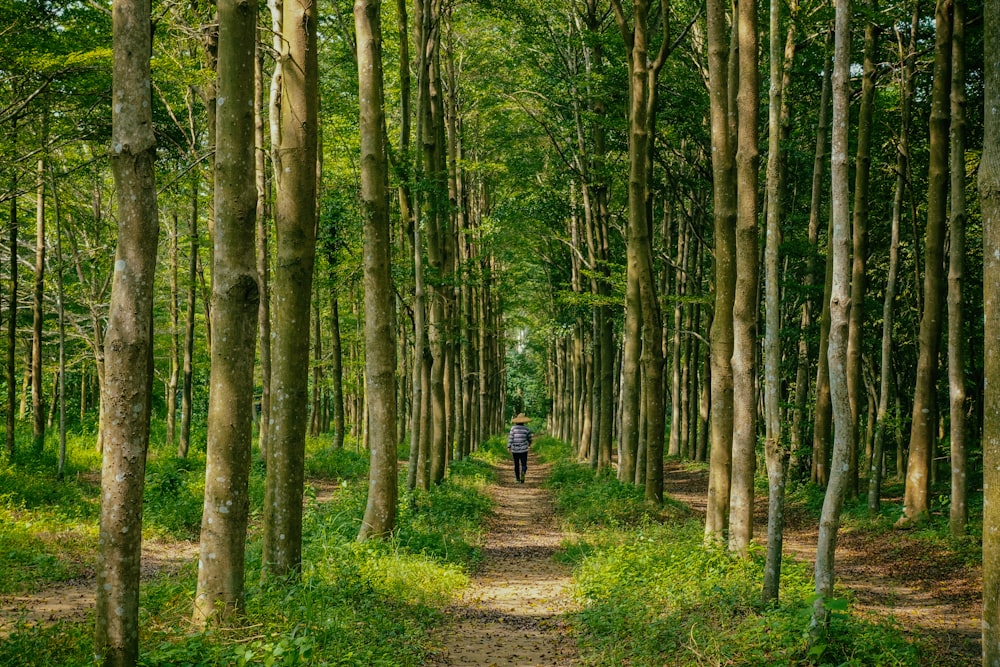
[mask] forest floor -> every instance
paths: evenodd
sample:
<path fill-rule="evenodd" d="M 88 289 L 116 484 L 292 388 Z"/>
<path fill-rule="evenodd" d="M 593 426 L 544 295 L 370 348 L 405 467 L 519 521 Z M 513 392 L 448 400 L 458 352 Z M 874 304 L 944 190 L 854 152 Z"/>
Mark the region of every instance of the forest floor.
<path fill-rule="evenodd" d="M 515 484 L 510 466 L 499 467 L 497 483 L 488 488 L 496 506 L 485 539 L 483 559 L 466 592 L 447 610 L 452 619 L 435 638 L 438 648 L 429 664 L 444 667 L 536 666 L 555 667 L 576 664 L 575 645 L 564 614 L 572 610 L 569 569 L 552 558 L 568 536 L 560 530 L 549 493 L 542 485 L 550 469 L 531 456 L 526 484 Z M 927 663 L 942 667 L 968 667 L 981 664 L 980 628 L 982 579 L 981 567 L 960 562 L 954 555 L 906 532 L 878 535 L 859 530 L 843 529 L 838 539 L 836 570 L 839 588 L 851 591 L 853 611 L 860 614 L 895 618 L 904 632 L 928 640 L 933 654 Z M 42 623 L 85 616 L 94 605 L 94 573 L 88 570 L 85 576 L 31 593 L 0 596 L 0 639 L 12 629 L 15 622 Z M 665 473 L 665 493 L 703 514 L 707 492 L 707 472 L 670 462 Z M 172 571 L 197 557 L 197 543 L 144 541 L 143 576 Z M 814 519 L 792 513 L 786 517 L 784 552 L 810 564 L 814 562 L 817 530 Z M 766 536 L 766 498 L 758 498 L 756 536 Z"/>
<path fill-rule="evenodd" d="M 928 657 L 928 664 L 944 667 L 968 667 L 981 664 L 982 571 L 979 565 L 971 566 L 958 560 L 950 551 L 937 548 L 905 531 L 896 531 L 886 535 L 842 528 L 838 536 L 835 566 L 838 589 L 851 591 L 851 609 L 857 614 L 895 618 L 904 633 L 927 640 L 934 655 Z M 664 493 L 690 506 L 697 513 L 704 514 L 707 501 L 708 471 L 691 470 L 676 462 L 669 462 L 665 472 Z M 814 518 L 788 513 L 786 517 L 783 546 L 784 553 L 812 565 L 815 561 L 818 527 Z M 760 542 L 766 541 L 767 517 L 767 498 L 758 497 L 756 501 L 755 534 Z"/>
<path fill-rule="evenodd" d="M 482 562 L 463 595 L 448 611 L 454 620 L 442 629 L 437 637 L 441 647 L 429 664 L 451 667 L 505 667 L 554 667 L 575 664 L 575 644 L 564 615 L 573 607 L 569 591 L 570 569 L 552 558 L 567 536 L 560 530 L 552 505 L 551 494 L 540 485 L 548 476 L 550 465 L 540 465 L 531 453 L 525 484 L 515 484 L 512 465 L 498 469 L 498 481 L 488 489 L 495 503 L 493 516 L 486 535 Z"/>

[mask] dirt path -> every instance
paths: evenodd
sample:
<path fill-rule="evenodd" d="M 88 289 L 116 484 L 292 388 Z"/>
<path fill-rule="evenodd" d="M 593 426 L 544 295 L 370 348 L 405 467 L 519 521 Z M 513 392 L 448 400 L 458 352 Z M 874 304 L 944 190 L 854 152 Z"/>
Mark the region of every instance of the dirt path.
<path fill-rule="evenodd" d="M 495 516 L 489 527 L 482 564 L 462 598 L 448 610 L 455 620 L 437 636 L 442 648 L 428 664 L 454 667 L 466 666 L 485 667 L 555 667 L 575 664 L 575 645 L 562 615 L 572 605 L 567 589 L 570 582 L 570 570 L 551 559 L 565 537 L 557 525 L 550 494 L 539 485 L 549 472 L 549 466 L 539 465 L 533 455 L 529 455 L 529 469 L 526 484 L 515 484 L 512 469 L 505 465 L 499 472 L 498 483 L 489 490 L 495 502 Z"/>
<path fill-rule="evenodd" d="M 843 530 L 839 533 L 835 566 L 838 584 L 852 591 L 854 608 L 857 613 L 896 618 L 904 632 L 920 636 L 930 641 L 935 655 L 927 657 L 935 667 L 969 667 L 981 665 L 980 625 L 982 578 L 981 569 L 960 563 L 950 553 L 933 549 L 927 542 L 918 540 L 904 532 L 895 532 L 888 536 L 877 536 L 859 531 Z M 706 508 L 707 488 L 707 473 L 689 471 L 669 462 L 665 474 L 665 492 L 703 514 Z M 784 552 L 810 564 L 814 564 L 818 530 L 814 520 L 787 515 L 783 544 Z M 755 533 L 759 542 L 766 537 L 766 498 L 757 498 Z"/>
<path fill-rule="evenodd" d="M 83 577 L 46 587 L 36 592 L 0 596 L 0 638 L 7 636 L 19 622 L 30 625 L 82 618 L 95 607 L 96 587 L 94 572 L 92 566 Z M 144 540 L 142 546 L 141 576 L 143 580 L 168 572 L 174 572 L 197 557 L 198 543 L 193 541 L 167 542 L 156 540 Z"/>

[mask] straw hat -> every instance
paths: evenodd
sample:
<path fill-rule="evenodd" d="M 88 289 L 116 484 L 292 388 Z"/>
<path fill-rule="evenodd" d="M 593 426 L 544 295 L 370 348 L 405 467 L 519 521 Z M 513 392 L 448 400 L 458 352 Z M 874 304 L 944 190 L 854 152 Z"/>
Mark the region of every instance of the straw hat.
<path fill-rule="evenodd" d="M 518 415 L 512 418 L 512 423 L 517 424 L 526 424 L 532 420 L 523 413 L 519 413 Z"/>

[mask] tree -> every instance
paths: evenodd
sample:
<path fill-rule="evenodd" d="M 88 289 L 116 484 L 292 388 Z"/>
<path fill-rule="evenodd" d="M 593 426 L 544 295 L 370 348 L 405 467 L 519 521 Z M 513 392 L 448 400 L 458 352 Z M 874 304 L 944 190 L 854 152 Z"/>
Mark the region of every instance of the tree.
<path fill-rule="evenodd" d="M 31 357 L 31 375 L 33 434 L 33 450 L 36 454 L 41 453 L 44 444 L 46 425 L 46 405 L 43 384 L 44 375 L 43 367 L 44 301 L 46 251 L 45 160 L 43 156 L 37 160 L 36 238 L 32 312 L 33 319 Z M 43 152 L 47 132 L 42 131 Z"/>
<path fill-rule="evenodd" d="M 369 494 L 359 539 L 390 534 L 394 527 L 397 501 L 396 435 L 395 336 L 394 297 L 391 280 L 388 163 L 385 142 L 385 131 L 380 0 L 355 0 L 354 11 L 357 40 L 359 84 L 361 148 L 361 203 L 364 228 L 366 395 L 369 407 L 368 425 L 371 454 Z"/>
<path fill-rule="evenodd" d="M 995 333 L 1000 330 L 1000 61 L 995 56 L 1000 53 L 1000 0 L 987 0 L 984 4 L 984 53 L 993 55 L 984 59 L 984 91 L 985 108 L 983 146 L 978 182 L 983 222 L 983 262 L 984 331 L 993 333 L 984 338 L 984 375 L 986 379 L 984 390 L 983 451 L 984 489 L 983 548 L 983 604 L 982 627 L 983 667 L 1000 667 L 1000 338 Z"/>
<path fill-rule="evenodd" d="M 710 472 L 705 532 L 706 539 L 721 542 L 728 523 L 732 460 L 733 399 L 733 371 L 731 362 L 733 351 L 733 309 L 735 297 L 735 269 L 736 187 L 734 142 L 730 127 L 729 72 L 729 46 L 726 37 L 725 5 L 719 0 L 707 0 L 707 27 L 711 126 L 715 256 L 714 260 L 715 298 L 710 334 L 711 358 L 711 427 Z"/>
<path fill-rule="evenodd" d="M 830 309 L 829 362 L 830 389 L 835 433 L 830 477 L 821 512 L 815 569 L 815 595 L 811 625 L 811 636 L 815 642 L 826 633 L 829 619 L 828 601 L 833 595 L 836 542 L 845 490 L 848 482 L 848 462 L 850 449 L 854 446 L 851 409 L 848 395 L 846 370 L 850 299 L 850 222 L 848 146 L 850 45 L 851 41 L 850 22 L 851 0 L 837 0 L 835 7 L 835 48 L 832 78 L 832 98 L 833 104 L 831 166 L 832 196 L 832 233 L 830 247 L 832 258 Z"/>
<path fill-rule="evenodd" d="M 966 234 L 965 115 L 966 92 L 965 59 L 965 0 L 954 0 L 952 55 L 950 165 L 950 213 L 949 269 L 947 281 L 948 333 L 948 370 L 950 405 L 951 484 L 950 529 L 953 536 L 958 537 L 965 534 L 968 517 L 968 483 L 967 479 L 968 451 L 966 432 L 967 393 L 965 376 L 966 350 L 962 298 L 965 275 Z"/>
<path fill-rule="evenodd" d="M 101 408 L 105 412 L 100 523 L 97 569 L 96 660 L 106 667 L 132 667 L 138 660 L 139 620 L 139 585 L 144 471 L 149 438 L 153 373 L 153 326 L 152 307 L 158 233 L 155 179 L 155 139 L 153 133 L 150 65 L 152 29 L 149 0 L 123 0 L 113 5 L 113 63 L 111 161 L 118 198 L 118 241 L 107 333 L 105 358 L 106 378 Z"/>
<path fill-rule="evenodd" d="M 928 187 L 925 239 L 924 301 L 919 330 L 919 354 L 917 363 L 903 513 L 898 523 L 903 526 L 924 521 L 928 517 L 930 506 L 930 489 L 932 458 L 937 431 L 936 383 L 944 306 L 944 254 L 946 230 L 948 191 L 951 70 L 952 0 L 937 0 L 935 12 L 935 51 L 930 123 Z"/>
<path fill-rule="evenodd" d="M 254 152 L 255 142 L 254 82 L 257 8 L 248 0 L 221 0 L 217 3 L 219 20 L 217 124 L 215 166 L 215 220 L 212 277 L 212 345 L 205 483 L 197 590 L 194 607 L 194 623 L 204 626 L 217 613 L 224 618 L 242 611 L 244 600 L 245 547 L 249 507 L 249 481 L 254 403 L 254 366 L 260 293 L 257 273 L 255 236 L 257 201 Z"/>
<path fill-rule="evenodd" d="M 272 354 L 272 406 L 273 428 L 269 436 L 264 521 L 264 578 L 298 572 L 301 566 L 302 500 L 304 485 L 304 456 L 308 403 L 309 323 L 316 240 L 316 217 L 318 121 L 317 5 L 303 0 L 287 0 L 283 4 L 283 30 L 280 129 L 280 141 L 275 145 L 277 198 L 275 214 L 277 255 L 274 286 L 275 314 Z"/>
<path fill-rule="evenodd" d="M 734 382 L 732 450 L 732 484 L 730 492 L 730 550 L 746 558 L 753 533 L 753 508 L 757 429 L 757 383 L 756 341 L 758 302 L 758 177 L 759 145 L 757 123 L 759 112 L 759 83 L 757 10 L 755 2 L 739 2 L 737 27 L 739 60 L 737 154 L 736 290 L 733 310 L 734 342 L 732 365 Z"/>

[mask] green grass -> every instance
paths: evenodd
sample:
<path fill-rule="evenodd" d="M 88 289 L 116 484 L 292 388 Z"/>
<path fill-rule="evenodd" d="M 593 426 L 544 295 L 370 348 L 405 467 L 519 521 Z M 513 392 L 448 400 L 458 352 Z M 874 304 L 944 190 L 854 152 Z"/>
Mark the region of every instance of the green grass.
<path fill-rule="evenodd" d="M 476 458 L 453 463 L 446 481 L 429 492 L 402 493 L 397 534 L 391 539 L 360 544 L 355 540 L 364 510 L 367 481 L 367 457 L 349 450 L 331 450 L 323 439 L 308 442 L 307 475 L 335 484 L 331 500 L 321 503 L 307 498 L 303 521 L 303 565 L 300 579 L 260 584 L 261 544 L 252 531 L 247 553 L 246 616 L 238 624 L 196 633 L 189 623 L 196 581 L 194 564 L 143 583 L 141 590 L 141 665 L 148 667 L 174 666 L 235 667 L 246 665 L 379 665 L 404 667 L 422 665 L 433 646 L 429 633 L 446 619 L 443 609 L 468 582 L 468 572 L 481 557 L 482 527 L 492 505 L 483 492 L 493 475 L 490 464 Z M 151 456 L 146 485 L 147 529 L 167 537 L 184 537 L 197 532 L 204 465 L 199 456 L 183 459 Z M 43 627 L 17 626 L 0 645 L 0 664 L 16 667 L 93 665 L 93 612 L 87 618 L 62 621 Z M 21 488 L 21 495 L 7 499 L 26 521 L 39 521 L 45 510 L 71 526 L 84 521 L 64 508 L 85 506 L 85 523 L 96 526 L 95 487 L 85 482 L 53 498 L 47 495 L 50 484 L 30 485 L 17 469 L 0 470 L 0 490 Z M 251 477 L 251 513 L 258 521 L 263 494 L 263 466 L 255 463 Z M 39 572 L 22 566 L 20 572 L 40 584 Z M 22 540 L 33 535 L 29 525 Z M 10 572 L 0 564 L 2 575 Z"/>
<path fill-rule="evenodd" d="M 901 630 L 890 622 L 874 623 L 851 614 L 849 600 L 833 600 L 829 640 L 824 644 L 810 645 L 808 634 L 813 588 L 811 569 L 787 558 L 783 565 L 781 599 L 778 605 L 765 606 L 760 602 L 764 567 L 763 554 L 756 550 L 744 561 L 703 543 L 703 524 L 676 507 L 652 508 L 642 500 L 642 493 L 609 477 L 595 478 L 589 467 L 565 461 L 556 464 L 550 485 L 556 495 L 556 506 L 566 524 L 585 532 L 581 540 L 565 545 L 561 559 L 574 567 L 574 591 L 581 610 L 574 616 L 579 635 L 581 665 L 683 666 L 726 664 L 766 667 L 788 665 L 898 666 L 920 664 L 920 648 L 904 639 Z"/>

